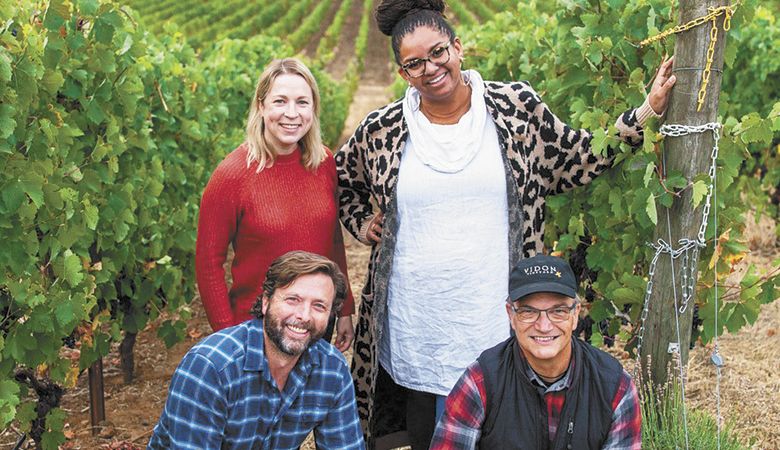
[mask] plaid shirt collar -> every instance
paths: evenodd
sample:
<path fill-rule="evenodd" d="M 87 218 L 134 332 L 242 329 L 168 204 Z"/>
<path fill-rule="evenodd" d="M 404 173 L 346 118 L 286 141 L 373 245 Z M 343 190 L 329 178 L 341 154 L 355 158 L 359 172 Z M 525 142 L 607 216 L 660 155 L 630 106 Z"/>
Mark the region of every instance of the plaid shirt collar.
<path fill-rule="evenodd" d="M 254 318 L 248 328 L 246 350 L 246 355 L 243 368 L 244 371 L 255 372 L 263 372 L 267 370 L 268 362 L 264 352 L 264 324 L 261 319 Z M 321 361 L 317 358 L 312 346 L 309 346 L 300 357 L 293 370 L 302 369 L 304 373 L 308 373 L 309 366 L 319 366 Z"/>

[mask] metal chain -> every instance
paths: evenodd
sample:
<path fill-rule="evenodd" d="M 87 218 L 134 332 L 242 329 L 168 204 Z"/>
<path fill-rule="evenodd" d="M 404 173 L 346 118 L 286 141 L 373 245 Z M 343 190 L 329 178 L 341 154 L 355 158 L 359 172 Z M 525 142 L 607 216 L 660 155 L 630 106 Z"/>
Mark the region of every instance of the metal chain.
<path fill-rule="evenodd" d="M 692 29 L 709 21 L 712 21 L 722 14 L 726 13 L 726 20 L 724 23 L 724 30 L 728 31 L 730 28 L 730 20 L 736 9 L 739 3 L 732 6 L 710 7 L 708 9 L 708 14 L 694 19 L 684 24 L 678 25 L 672 28 L 650 37 L 640 42 L 638 46 L 643 46 L 664 39 L 668 36 Z"/>
<path fill-rule="evenodd" d="M 645 330 L 645 326 L 648 313 L 650 296 L 651 296 L 654 282 L 653 279 L 658 260 L 662 252 L 661 247 L 655 247 L 656 251 L 649 267 L 648 280 L 643 305 L 643 309 L 640 318 L 640 326 L 637 335 L 637 342 L 635 360 L 635 364 L 633 372 L 633 378 L 636 380 L 640 379 L 638 375 L 641 365 L 641 353 L 643 342 L 643 338 Z"/>
<path fill-rule="evenodd" d="M 696 133 L 703 133 L 710 130 L 713 133 L 714 143 L 710 156 L 710 165 L 708 173 L 710 180 L 702 214 L 702 221 L 699 227 L 697 238 L 697 242 L 703 247 L 705 243 L 705 234 L 711 208 L 711 201 L 715 186 L 714 186 L 719 148 L 720 132 L 721 124 L 713 122 L 698 126 L 671 124 L 661 125 L 660 132 L 663 136 L 678 137 Z M 681 239 L 679 243 L 683 244 L 688 239 Z"/>
<path fill-rule="evenodd" d="M 725 15 L 724 19 L 723 28 L 724 32 L 728 32 L 731 27 L 731 18 L 736 10 L 739 3 L 732 6 L 708 7 L 708 14 L 694 19 L 684 24 L 676 26 L 640 42 L 640 47 L 663 39 L 671 35 L 686 31 L 701 25 L 707 22 L 711 22 L 710 38 L 708 47 L 706 64 L 702 74 L 702 79 L 700 88 L 698 92 L 698 98 L 697 111 L 701 111 L 706 95 L 706 91 L 710 78 L 718 34 L 717 19 L 721 14 Z"/>
<path fill-rule="evenodd" d="M 710 181 L 702 213 L 702 219 L 696 239 L 683 238 L 678 241 L 679 248 L 675 249 L 663 239 L 647 244 L 655 249 L 655 253 L 649 268 L 648 279 L 637 337 L 636 360 L 634 371 L 634 377 L 636 377 L 641 363 L 641 352 L 650 299 L 654 283 L 653 279 L 658 259 L 661 254 L 669 254 L 673 260 L 683 256 L 681 269 L 682 273 L 681 282 L 683 298 L 678 310 L 681 314 L 685 312 L 694 294 L 696 271 L 696 261 L 698 261 L 699 249 L 706 246 L 705 235 L 711 207 L 712 198 L 715 188 L 715 182 L 721 123 L 709 123 L 699 126 L 682 125 L 676 124 L 662 125 L 660 131 L 663 136 L 678 137 L 696 133 L 703 133 L 707 131 L 712 131 L 714 139 L 713 149 L 710 155 L 710 166 L 708 174 Z"/>
<path fill-rule="evenodd" d="M 679 315 L 685 312 L 694 295 L 696 268 L 700 248 L 706 246 L 705 235 L 713 198 L 716 194 L 716 174 L 721 124 L 717 123 L 709 123 L 700 126 L 680 125 L 676 124 L 664 125 L 659 129 L 663 136 L 679 137 L 695 133 L 712 132 L 714 140 L 713 149 L 710 155 L 710 167 L 708 173 L 710 180 L 702 213 L 702 219 L 696 239 L 682 238 L 678 240 L 679 248 L 675 249 L 661 238 L 654 244 L 648 244 L 656 250 L 649 268 L 648 279 L 637 337 L 636 357 L 633 375 L 635 379 L 639 379 L 641 368 L 641 354 L 646 323 L 654 282 L 654 276 L 660 254 L 670 254 L 673 288 L 675 288 L 675 318 L 677 322 L 677 335 L 678 343 L 677 352 L 681 352 L 679 346 L 681 339 Z M 718 351 L 717 336 L 717 311 L 718 307 L 717 276 L 716 266 L 715 294 L 716 298 L 716 329 L 715 348 L 711 356 L 712 363 L 716 366 L 717 376 L 717 443 L 720 450 L 720 384 L 722 359 Z M 680 284 L 682 295 L 681 305 L 677 305 L 676 284 L 674 277 L 674 260 L 682 256 Z M 682 385 L 682 395 L 686 449 L 689 447 L 685 399 L 685 373 L 681 363 L 680 368 L 680 381 Z M 717 217 L 715 217 L 715 244 L 717 247 Z M 667 224 L 669 224 L 669 217 L 667 213 Z M 671 228 L 669 238 L 671 242 Z"/>

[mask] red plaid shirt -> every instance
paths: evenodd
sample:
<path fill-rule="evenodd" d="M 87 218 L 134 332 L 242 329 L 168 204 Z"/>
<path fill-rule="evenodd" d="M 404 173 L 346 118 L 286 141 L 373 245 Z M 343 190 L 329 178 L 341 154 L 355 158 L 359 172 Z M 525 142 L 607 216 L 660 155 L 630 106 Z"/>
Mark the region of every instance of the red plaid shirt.
<path fill-rule="evenodd" d="M 445 410 L 437 424 L 430 450 L 461 449 L 475 449 L 481 434 L 481 426 L 485 419 L 486 395 L 482 367 L 475 361 L 466 370 L 448 396 L 445 403 Z M 612 403 L 613 412 L 610 430 L 602 450 L 641 450 L 641 411 L 636 389 L 630 376 L 624 370 L 620 383 Z M 530 368 L 529 377 L 544 395 L 547 407 L 549 436 L 551 443 L 555 438 L 566 391 L 570 385 L 570 378 L 568 374 L 547 388 Z"/>

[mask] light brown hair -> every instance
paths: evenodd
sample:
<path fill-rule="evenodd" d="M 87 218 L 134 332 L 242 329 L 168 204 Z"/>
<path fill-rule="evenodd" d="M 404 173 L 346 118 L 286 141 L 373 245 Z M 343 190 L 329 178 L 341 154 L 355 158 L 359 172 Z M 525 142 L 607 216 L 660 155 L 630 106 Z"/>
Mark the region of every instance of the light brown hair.
<path fill-rule="evenodd" d="M 315 170 L 326 157 L 326 151 L 323 146 L 321 136 L 319 116 L 320 110 L 320 95 L 316 81 L 312 73 L 300 60 L 293 58 L 275 59 L 268 64 L 258 79 L 246 126 L 246 141 L 248 146 L 247 167 L 256 161 L 258 164 L 257 173 L 272 165 L 276 155 L 273 148 L 266 140 L 264 135 L 265 127 L 261 111 L 261 107 L 275 80 L 282 74 L 289 74 L 301 76 L 311 88 L 313 100 L 313 116 L 310 130 L 305 134 L 299 143 L 303 166 L 309 170 Z"/>

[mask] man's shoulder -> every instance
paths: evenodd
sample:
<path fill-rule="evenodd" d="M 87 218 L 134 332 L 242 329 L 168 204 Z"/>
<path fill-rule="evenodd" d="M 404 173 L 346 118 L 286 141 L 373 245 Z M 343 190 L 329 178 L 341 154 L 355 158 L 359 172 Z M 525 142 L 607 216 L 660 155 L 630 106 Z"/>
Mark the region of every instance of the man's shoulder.
<path fill-rule="evenodd" d="M 312 345 L 310 351 L 311 356 L 317 363 L 321 367 L 327 370 L 338 370 L 340 373 L 343 368 L 348 375 L 348 365 L 345 357 L 335 346 L 321 339 L 320 339 Z"/>
<path fill-rule="evenodd" d="M 251 337 L 257 334 L 262 335 L 262 330 L 256 320 L 250 320 L 234 326 L 223 329 L 208 336 L 191 348 L 188 354 L 193 357 L 197 355 L 206 359 L 212 364 L 217 371 L 222 371 L 229 365 L 242 363 L 250 349 L 248 343 Z"/>
<path fill-rule="evenodd" d="M 477 362 L 481 365 L 488 365 L 494 363 L 498 363 L 498 359 L 504 354 L 516 339 L 514 336 L 510 336 L 510 337 L 500 342 L 494 346 L 483 351 L 477 359 Z"/>
<path fill-rule="evenodd" d="M 574 338 L 574 342 L 575 340 L 583 350 L 584 358 L 590 362 L 586 365 L 593 371 L 597 372 L 602 380 L 612 386 L 618 386 L 623 378 L 627 375 L 621 363 L 612 355 L 580 339 Z"/>

